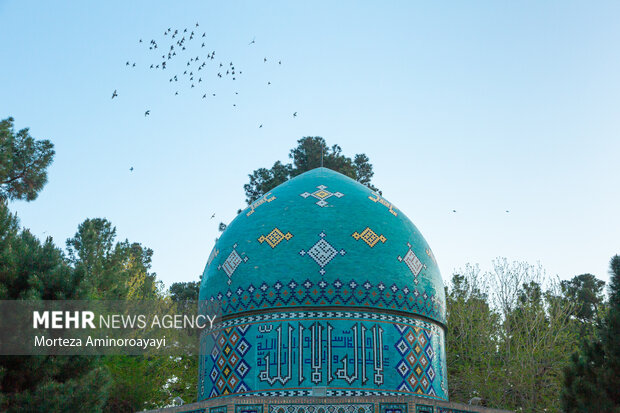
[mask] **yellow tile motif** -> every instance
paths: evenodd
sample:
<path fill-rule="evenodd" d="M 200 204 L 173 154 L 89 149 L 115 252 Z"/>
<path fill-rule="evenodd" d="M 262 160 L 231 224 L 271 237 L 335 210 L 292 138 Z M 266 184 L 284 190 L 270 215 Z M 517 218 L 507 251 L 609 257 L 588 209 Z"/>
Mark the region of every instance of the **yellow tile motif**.
<path fill-rule="evenodd" d="M 368 245 L 372 248 L 380 241 L 384 244 L 387 239 L 382 235 L 378 235 L 368 227 L 361 232 L 361 234 L 355 231 L 352 235 L 353 238 L 357 240 L 362 239 Z"/>
<path fill-rule="evenodd" d="M 367 198 L 374 202 L 383 205 L 388 208 L 390 213 L 395 216 L 399 215 L 398 214 L 394 209 L 395 207 L 389 202 L 383 198 L 377 193 L 374 193 L 373 196 L 370 196 Z M 374 196 L 375 198 L 372 197 Z"/>
<path fill-rule="evenodd" d="M 293 236 L 289 231 L 285 234 L 276 227 L 267 235 L 262 235 L 258 238 L 258 242 L 262 244 L 264 242 L 268 242 L 266 243 L 272 247 L 270 248 L 274 248 L 283 240 L 290 240 Z"/>
<path fill-rule="evenodd" d="M 315 196 L 322 199 L 327 197 L 332 194 L 324 190 L 321 190 L 314 193 Z"/>

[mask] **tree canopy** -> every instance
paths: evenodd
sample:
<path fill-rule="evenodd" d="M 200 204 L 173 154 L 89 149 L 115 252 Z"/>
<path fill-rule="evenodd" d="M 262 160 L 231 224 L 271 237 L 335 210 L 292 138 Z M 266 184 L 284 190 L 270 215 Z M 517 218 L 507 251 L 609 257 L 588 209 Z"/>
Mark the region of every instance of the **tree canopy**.
<path fill-rule="evenodd" d="M 51 164 L 54 155 L 53 144 L 48 140 L 35 140 L 29 133 L 28 127 L 14 132 L 14 119 L 10 117 L 0 121 L 0 199 L 7 200 L 25 200 L 30 201 L 34 200 L 47 181 L 47 167 Z"/>
<path fill-rule="evenodd" d="M 0 410 L 10 412 L 33 411 L 101 411 L 106 400 L 110 383 L 110 376 L 106 368 L 101 365 L 98 358 L 79 356 L 0 356 Z M 43 244 L 27 230 L 20 230 L 18 220 L 9 212 L 5 201 L 0 201 L 0 300 L 32 300 L 85 299 L 86 291 L 82 286 L 82 274 L 71 267 L 64 259 L 62 251 L 55 247 L 49 237 Z"/>
<path fill-rule="evenodd" d="M 374 174 L 372 165 L 368 157 L 364 154 L 356 154 L 353 159 L 344 155 L 339 145 L 328 146 L 322 137 L 303 137 L 297 141 L 298 145 L 290 151 L 289 156 L 293 163 L 284 164 L 277 160 L 271 168 L 259 168 L 249 175 L 249 183 L 244 185 L 247 205 L 255 201 L 275 187 L 298 175 L 321 166 L 337 171 L 367 186 L 371 189 L 380 192 L 377 188 L 372 185 L 371 180 Z"/>
<path fill-rule="evenodd" d="M 601 321 L 597 326 L 595 337 L 587 337 L 583 340 L 579 350 L 572 355 L 571 362 L 564 371 L 564 386 L 561 397 L 562 406 L 565 412 L 570 413 L 608 412 L 613 413 L 620 413 L 620 255 L 616 255 L 610 261 L 610 272 L 611 278 L 609 288 L 610 295 L 607 310 Z"/>

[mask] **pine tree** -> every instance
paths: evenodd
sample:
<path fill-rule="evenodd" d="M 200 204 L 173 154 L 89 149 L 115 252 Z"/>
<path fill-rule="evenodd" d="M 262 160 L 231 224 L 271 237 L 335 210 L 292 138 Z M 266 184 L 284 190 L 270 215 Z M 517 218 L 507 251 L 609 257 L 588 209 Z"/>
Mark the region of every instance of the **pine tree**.
<path fill-rule="evenodd" d="M 9 118 L 0 121 L 0 199 L 9 200 L 24 199 L 28 201 L 34 200 L 47 181 L 47 167 L 51 164 L 54 155 L 53 144 L 48 140 L 36 140 L 30 136 L 27 128 L 14 132 L 13 118 Z"/>
<path fill-rule="evenodd" d="M 597 329 L 597 336 L 590 342 L 585 342 L 580 352 L 573 354 L 570 365 L 564 370 L 564 387 L 561 398 L 562 406 L 567 413 L 595 413 L 620 413 L 620 256 L 616 255 L 612 259 L 610 265 L 611 282 L 609 287 L 610 291 L 610 297 L 608 305 L 608 311 Z"/>
<path fill-rule="evenodd" d="M 109 374 L 98 358 L 75 356 L 0 356 L 0 411 L 13 412 L 84 411 L 100 412 L 107 398 L 109 382 Z M 80 274 L 72 269 L 64 260 L 62 252 L 52 244 L 50 237 L 44 244 L 26 230 L 20 231 L 18 222 L 14 215 L 9 212 L 5 202 L 0 200 L 0 300 L 40 300 L 81 299 L 84 291 L 79 287 L 82 280 Z"/>
<path fill-rule="evenodd" d="M 610 265 L 610 273 L 611 277 L 610 288 L 609 309 L 602 326 L 601 341 L 602 339 L 602 348 L 605 355 L 602 376 L 602 385 L 606 390 L 608 398 L 612 402 L 616 412 L 620 411 L 620 256 L 617 255 L 612 258 Z"/>

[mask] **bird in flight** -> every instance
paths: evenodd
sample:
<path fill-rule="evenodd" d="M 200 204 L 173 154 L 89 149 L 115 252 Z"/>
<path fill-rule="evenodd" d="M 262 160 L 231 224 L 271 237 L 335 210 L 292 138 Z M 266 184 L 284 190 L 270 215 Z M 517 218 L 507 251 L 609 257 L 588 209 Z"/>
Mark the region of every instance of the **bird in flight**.
<path fill-rule="evenodd" d="M 451 211 L 454 213 L 456 213 L 456 210 Z"/>
<path fill-rule="evenodd" d="M 144 114 L 145 117 L 149 115 L 150 115 L 150 110 L 146 110 Z"/>
<path fill-rule="evenodd" d="M 113 99 L 118 96 L 117 91 L 118 90 L 114 90 L 112 97 L 112 99 Z"/>
<path fill-rule="evenodd" d="M 264 61 L 265 63 L 267 60 L 265 56 Z"/>
<path fill-rule="evenodd" d="M 247 45 L 250 45 L 255 44 L 255 36 L 252 41 Z"/>
<path fill-rule="evenodd" d="M 293 117 L 297 117 L 297 112 L 294 112 L 293 115 Z"/>
<path fill-rule="evenodd" d="M 211 218 L 212 220 L 215 216 L 215 213 L 213 213 L 213 216 L 212 214 Z"/>
<path fill-rule="evenodd" d="M 262 128 L 264 126 L 261 124 L 260 123 L 259 128 Z"/>
<path fill-rule="evenodd" d="M 133 172 L 134 168 L 132 167 L 134 166 L 130 167 L 130 172 Z"/>

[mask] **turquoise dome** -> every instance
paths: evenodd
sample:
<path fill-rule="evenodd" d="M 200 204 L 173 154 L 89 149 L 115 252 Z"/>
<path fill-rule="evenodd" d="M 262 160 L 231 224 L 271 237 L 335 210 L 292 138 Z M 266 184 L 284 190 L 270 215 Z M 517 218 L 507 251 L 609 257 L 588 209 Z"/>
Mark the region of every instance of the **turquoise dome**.
<path fill-rule="evenodd" d="M 318 168 L 298 176 L 275 188 L 238 214 L 219 238 L 208 259 L 202 279 L 199 299 L 219 306 L 221 317 L 213 329 L 201 334 L 198 399 L 235 395 L 282 396 L 395 395 L 412 394 L 444 400 L 448 399 L 444 336 L 446 312 L 444 286 L 433 253 L 422 235 L 405 214 L 380 195 L 346 176 L 325 168 Z"/>
<path fill-rule="evenodd" d="M 445 296 L 443 282 L 432 251 L 415 225 L 396 207 L 379 195 L 351 178 L 326 168 L 317 168 L 296 177 L 277 187 L 251 205 L 233 220 L 216 243 L 203 275 L 200 300 L 220 300 L 224 315 L 258 309 L 294 307 L 348 307 L 355 306 L 411 312 L 445 324 Z"/>

